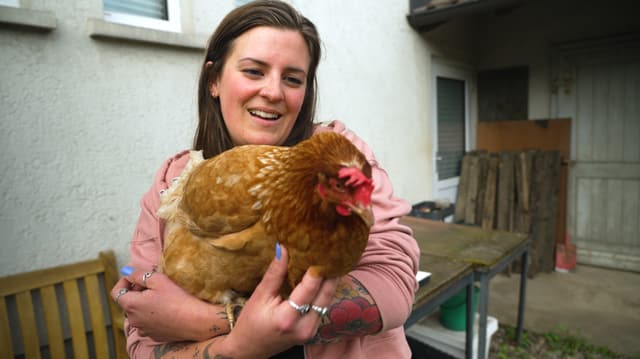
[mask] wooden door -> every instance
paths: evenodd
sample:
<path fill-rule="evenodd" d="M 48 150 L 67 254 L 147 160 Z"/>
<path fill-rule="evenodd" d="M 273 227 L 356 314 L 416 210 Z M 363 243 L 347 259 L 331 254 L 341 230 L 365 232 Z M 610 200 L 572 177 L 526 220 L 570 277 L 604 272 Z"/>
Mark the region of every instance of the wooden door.
<path fill-rule="evenodd" d="M 559 45 L 554 55 L 552 109 L 558 117 L 572 117 L 572 146 L 569 172 L 568 227 L 571 240 L 577 244 L 579 263 L 597 265 L 618 269 L 640 271 L 640 34 L 595 41 Z"/>

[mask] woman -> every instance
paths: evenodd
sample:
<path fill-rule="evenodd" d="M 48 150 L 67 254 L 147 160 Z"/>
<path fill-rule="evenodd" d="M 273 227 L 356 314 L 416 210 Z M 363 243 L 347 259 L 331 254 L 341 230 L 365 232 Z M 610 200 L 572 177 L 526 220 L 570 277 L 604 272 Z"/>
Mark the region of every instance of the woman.
<path fill-rule="evenodd" d="M 296 307 L 278 294 L 286 272 L 287 248 L 280 248 L 265 276 L 245 305 L 234 328 L 230 330 L 223 308 L 200 300 L 179 288 L 165 276 L 152 271 L 161 256 L 165 225 L 155 216 L 159 205 L 159 195 L 181 172 L 189 159 L 186 150 L 167 160 L 158 172 L 151 188 L 142 199 L 142 210 L 131 245 L 131 268 L 136 269 L 117 283 L 111 294 L 128 315 L 125 324 L 128 350 L 132 358 L 171 356 L 237 358 L 297 357 L 316 358 L 409 358 L 410 353 L 402 327 L 412 308 L 419 251 L 409 228 L 398 224 L 397 218 L 408 213 L 410 205 L 394 197 L 387 175 L 378 165 L 369 147 L 337 121 L 325 126 L 315 125 L 316 71 L 320 56 L 320 42 L 314 24 L 281 1 L 256 1 L 236 9 L 227 15 L 210 39 L 199 80 L 199 123 L 194 142 L 194 149 L 203 151 L 206 159 L 238 145 L 249 144 L 293 145 L 320 131 L 333 131 L 343 134 L 363 152 L 373 167 L 374 192 L 373 201 L 376 222 L 372 228 L 367 247 L 357 267 L 344 278 L 325 280 L 306 275 L 290 296 L 292 303 L 306 303 L 329 308 L 326 316 L 313 311 L 301 316 Z"/>

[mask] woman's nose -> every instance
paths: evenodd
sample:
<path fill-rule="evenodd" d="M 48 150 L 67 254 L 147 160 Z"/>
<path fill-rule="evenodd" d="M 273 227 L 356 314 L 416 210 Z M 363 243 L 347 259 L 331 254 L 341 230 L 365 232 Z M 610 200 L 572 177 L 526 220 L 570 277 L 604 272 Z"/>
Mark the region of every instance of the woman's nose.
<path fill-rule="evenodd" d="M 281 85 L 281 80 L 278 78 L 268 78 L 265 82 L 260 92 L 260 95 L 266 98 L 270 101 L 273 102 L 282 100 L 283 96 Z"/>

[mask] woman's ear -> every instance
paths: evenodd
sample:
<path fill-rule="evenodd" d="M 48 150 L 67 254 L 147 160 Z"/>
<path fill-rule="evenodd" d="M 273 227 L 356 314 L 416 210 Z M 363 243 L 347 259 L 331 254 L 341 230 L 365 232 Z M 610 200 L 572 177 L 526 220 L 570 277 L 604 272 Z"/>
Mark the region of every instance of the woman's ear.
<path fill-rule="evenodd" d="M 219 95 L 217 87 L 217 80 L 216 80 L 209 82 L 209 90 L 210 94 L 213 98 L 217 98 Z M 206 71 L 211 71 L 212 65 L 213 67 L 213 62 L 211 61 L 207 61 L 204 65 Z"/>
<path fill-rule="evenodd" d="M 217 98 L 219 95 L 218 91 L 218 87 L 216 81 L 212 81 L 209 85 L 209 90 L 210 94 L 213 98 Z"/>

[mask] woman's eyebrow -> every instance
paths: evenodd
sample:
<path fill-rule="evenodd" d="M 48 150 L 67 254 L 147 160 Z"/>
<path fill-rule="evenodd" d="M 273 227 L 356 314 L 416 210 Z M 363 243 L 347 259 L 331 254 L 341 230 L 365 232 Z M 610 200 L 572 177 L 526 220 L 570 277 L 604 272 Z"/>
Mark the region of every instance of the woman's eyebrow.
<path fill-rule="evenodd" d="M 249 61 L 261 66 L 267 67 L 271 66 L 266 62 L 254 58 L 248 57 L 244 57 L 246 58 L 242 58 L 237 62 Z M 306 76 L 306 72 L 304 69 L 297 67 L 293 66 L 289 66 L 284 69 L 290 72 L 297 72 L 301 73 Z"/>

